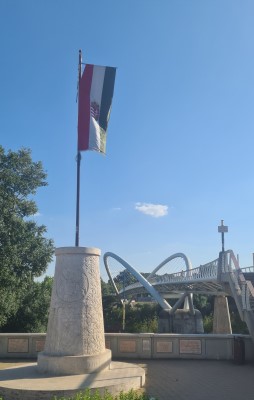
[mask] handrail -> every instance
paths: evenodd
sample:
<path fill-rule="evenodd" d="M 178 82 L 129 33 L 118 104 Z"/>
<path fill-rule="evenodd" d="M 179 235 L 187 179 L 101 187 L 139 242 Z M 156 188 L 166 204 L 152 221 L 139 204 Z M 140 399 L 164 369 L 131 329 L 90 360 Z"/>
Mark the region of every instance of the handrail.
<path fill-rule="evenodd" d="M 218 259 L 204 265 L 202 265 L 193 269 L 188 270 L 170 274 L 159 275 L 148 278 L 149 283 L 154 285 L 159 284 L 172 283 L 176 283 L 194 281 L 208 279 L 217 279 L 218 267 Z M 126 287 L 125 291 L 134 289 L 140 287 L 141 285 L 138 281 Z"/>
<path fill-rule="evenodd" d="M 253 272 L 254 274 L 254 266 L 251 266 L 247 267 L 241 268 L 241 270 L 243 273 L 245 272 L 249 273 L 248 272 L 252 273 Z"/>
<path fill-rule="evenodd" d="M 239 263 L 234 254 L 232 250 L 227 250 L 229 251 L 225 252 L 227 262 L 225 267 L 227 271 L 223 271 L 226 272 L 230 272 L 236 288 L 238 294 L 240 294 L 239 289 L 241 293 L 243 309 L 251 310 L 250 309 L 250 298 L 251 296 L 254 300 L 254 288 L 251 282 L 245 279 L 243 272 L 244 272 L 245 268 L 240 268 Z M 232 266 L 232 260 L 235 270 L 235 274 Z M 249 268 L 251 267 L 246 267 Z"/>

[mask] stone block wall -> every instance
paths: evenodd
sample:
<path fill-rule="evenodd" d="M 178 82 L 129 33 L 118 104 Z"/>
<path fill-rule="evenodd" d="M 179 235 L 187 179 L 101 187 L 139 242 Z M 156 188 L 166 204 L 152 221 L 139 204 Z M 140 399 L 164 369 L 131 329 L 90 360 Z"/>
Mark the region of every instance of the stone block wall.
<path fill-rule="evenodd" d="M 139 334 L 117 333 L 105 333 L 105 347 L 111 350 L 113 359 L 197 359 L 234 360 L 234 338 L 239 337 L 244 340 L 245 348 L 245 361 L 254 361 L 254 345 L 249 335 L 198 334 L 192 335 L 170 334 L 155 334 L 149 333 Z M 27 334 L 1 334 L 0 335 L 0 359 L 37 359 L 38 353 L 43 350 L 46 337 L 46 334 L 39 334 L 35 333 Z"/>

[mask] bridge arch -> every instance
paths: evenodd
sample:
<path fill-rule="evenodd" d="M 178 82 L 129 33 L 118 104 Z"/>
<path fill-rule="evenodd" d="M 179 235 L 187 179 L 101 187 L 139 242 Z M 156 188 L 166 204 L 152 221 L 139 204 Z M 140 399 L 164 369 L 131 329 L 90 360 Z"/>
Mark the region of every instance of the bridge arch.
<path fill-rule="evenodd" d="M 147 279 L 153 278 L 157 271 L 158 271 L 165 265 L 171 261 L 176 258 L 181 258 L 184 260 L 187 272 L 188 271 L 193 268 L 192 267 L 191 261 L 189 259 L 184 253 L 176 253 L 168 257 L 157 266 L 151 273 L 148 277 Z"/>
<path fill-rule="evenodd" d="M 157 266 L 148 277 L 147 279 L 142 276 L 134 267 L 129 264 L 119 256 L 111 252 L 106 252 L 103 258 L 105 267 L 111 282 L 117 295 L 121 298 L 121 294 L 118 289 L 115 283 L 111 272 L 109 266 L 108 260 L 110 257 L 114 259 L 118 262 L 133 276 L 137 279 L 137 280 L 146 290 L 160 305 L 164 310 L 168 310 L 170 313 L 174 313 L 179 306 L 184 302 L 184 309 L 190 309 L 193 313 L 193 301 L 192 294 L 188 292 L 183 293 L 180 298 L 176 303 L 173 308 L 169 304 L 154 287 L 149 281 L 149 279 L 153 278 L 158 270 L 159 271 L 164 265 L 177 258 L 182 258 L 184 261 L 186 267 L 187 275 L 189 270 L 191 270 L 192 266 L 190 261 L 187 256 L 183 253 L 176 253 L 168 257 Z"/>
<path fill-rule="evenodd" d="M 120 296 L 120 294 L 116 286 L 111 273 L 110 270 L 108 263 L 108 258 L 110 257 L 116 260 L 117 261 L 135 277 L 140 283 L 156 301 L 160 304 L 163 309 L 167 310 L 171 310 L 171 306 L 170 305 L 144 277 L 133 267 L 124 260 L 115 254 L 111 252 L 106 252 L 103 258 L 105 267 L 111 282 L 118 296 Z"/>

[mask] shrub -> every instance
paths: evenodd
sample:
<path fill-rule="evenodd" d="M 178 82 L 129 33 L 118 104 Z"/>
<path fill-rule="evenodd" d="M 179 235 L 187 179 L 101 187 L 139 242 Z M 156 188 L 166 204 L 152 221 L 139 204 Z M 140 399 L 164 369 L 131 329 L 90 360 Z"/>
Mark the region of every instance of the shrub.
<path fill-rule="evenodd" d="M 61 397 L 61 398 L 54 396 L 53 400 L 156 400 L 156 399 L 138 391 L 130 390 L 129 392 L 125 393 L 121 392 L 119 395 L 115 395 L 115 396 L 111 394 L 107 391 L 102 395 L 100 394 L 98 390 L 94 392 L 93 393 L 90 389 L 86 389 L 84 393 L 81 392 L 77 394 L 73 397 Z M 0 400 L 4 400 L 2 399 L 0 398 Z"/>

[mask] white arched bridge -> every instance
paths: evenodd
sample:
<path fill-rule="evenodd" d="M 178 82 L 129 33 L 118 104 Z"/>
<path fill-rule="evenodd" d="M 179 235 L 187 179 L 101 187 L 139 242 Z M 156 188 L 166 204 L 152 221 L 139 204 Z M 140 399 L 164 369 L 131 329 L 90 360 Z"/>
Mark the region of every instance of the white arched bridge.
<path fill-rule="evenodd" d="M 254 341 L 254 267 L 240 268 L 239 263 L 232 250 L 220 252 L 219 258 L 193 269 L 190 260 L 182 253 L 177 253 L 167 258 L 161 263 L 149 274 L 142 274 L 124 260 L 115 254 L 110 252 L 105 253 L 104 258 L 105 265 L 108 275 L 117 295 L 120 297 L 121 301 L 145 294 L 148 294 L 158 302 L 164 310 L 173 313 L 184 303 L 184 307 L 194 313 L 192 298 L 192 293 L 220 296 L 230 296 L 234 297 L 241 319 L 246 322 L 250 333 Z M 172 308 L 170 304 L 170 298 L 179 298 Z"/>

